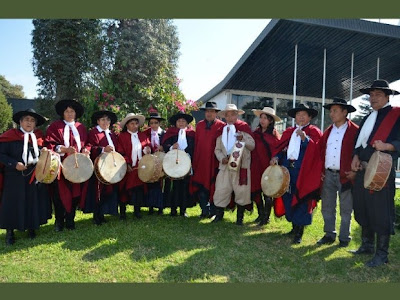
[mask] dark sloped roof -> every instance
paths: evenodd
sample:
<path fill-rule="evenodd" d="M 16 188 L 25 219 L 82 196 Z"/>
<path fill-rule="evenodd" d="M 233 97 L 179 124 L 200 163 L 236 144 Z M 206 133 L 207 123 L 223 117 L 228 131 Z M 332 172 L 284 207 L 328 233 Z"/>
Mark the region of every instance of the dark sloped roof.
<path fill-rule="evenodd" d="M 14 113 L 24 110 L 31 109 L 31 108 L 36 110 L 36 100 L 32 99 L 14 98 L 7 98 L 7 102 L 12 106 L 13 112 Z"/>
<path fill-rule="evenodd" d="M 348 99 L 350 94 L 351 56 L 354 52 L 353 98 L 360 96 L 359 88 L 370 86 L 377 73 L 377 58 L 380 57 L 379 77 L 392 82 L 400 78 L 400 27 L 391 25 L 354 19 L 273 19 L 266 27 L 224 79 L 215 87 L 199 99 L 204 102 L 226 89 L 230 89 L 285 94 L 293 94 L 294 64 L 294 48 L 298 43 L 297 72 L 297 95 L 322 98 L 324 48 L 327 50 L 326 81 L 326 98 L 331 98 L 335 96 Z"/>

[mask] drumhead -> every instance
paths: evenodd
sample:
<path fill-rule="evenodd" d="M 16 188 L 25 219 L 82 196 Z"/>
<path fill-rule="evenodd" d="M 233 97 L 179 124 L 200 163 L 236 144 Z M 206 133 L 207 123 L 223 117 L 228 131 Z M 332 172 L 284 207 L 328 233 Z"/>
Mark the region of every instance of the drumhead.
<path fill-rule="evenodd" d="M 55 153 L 49 150 L 47 150 L 41 149 L 39 159 L 36 165 L 35 172 L 35 177 L 38 182 L 49 184 L 53 182 L 56 179 L 59 172 L 59 168 L 60 164 L 59 160 Z"/>
<path fill-rule="evenodd" d="M 65 158 L 62 163 L 62 171 L 65 178 L 69 181 L 73 183 L 81 183 L 86 181 L 92 176 L 94 168 L 92 161 L 87 155 L 80 153 L 76 153 L 71 155 L 70 155 Z M 77 166 L 76 164 L 77 161 Z"/>
<path fill-rule="evenodd" d="M 156 172 L 161 173 L 161 167 L 162 167 L 159 161 L 157 156 L 150 154 L 145 154 L 140 160 L 138 164 L 138 176 L 142 182 L 148 182 L 153 181 L 152 178 L 155 182 L 156 180 L 152 177 L 157 177 L 160 175 L 155 174 Z M 159 166 L 157 171 L 157 162 Z"/>
<path fill-rule="evenodd" d="M 191 161 L 189 156 L 186 152 L 181 150 L 174 149 L 167 152 L 163 160 L 163 169 L 167 176 L 176 179 L 182 178 L 187 175 L 190 171 L 191 165 Z"/>
<path fill-rule="evenodd" d="M 285 167 L 277 165 L 273 165 L 267 167 L 263 173 L 261 179 L 261 185 L 263 193 L 268 196 L 274 198 L 278 198 L 282 196 L 287 190 L 289 186 L 290 182 L 290 176 L 288 171 Z"/>
<path fill-rule="evenodd" d="M 127 171 L 127 166 L 126 162 L 124 158 L 120 153 L 114 151 L 112 152 L 105 152 L 98 156 L 95 161 L 96 177 L 102 182 L 106 184 L 114 184 L 120 182 L 124 177 Z"/>

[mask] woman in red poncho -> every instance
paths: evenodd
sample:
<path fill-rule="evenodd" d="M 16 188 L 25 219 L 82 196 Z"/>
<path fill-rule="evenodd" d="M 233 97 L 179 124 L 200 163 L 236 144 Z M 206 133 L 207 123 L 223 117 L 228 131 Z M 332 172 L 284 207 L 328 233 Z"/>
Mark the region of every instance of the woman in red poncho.
<path fill-rule="evenodd" d="M 261 110 L 253 109 L 253 113 L 259 118 L 259 124 L 253 132 L 253 137 L 255 141 L 255 148 L 251 153 L 251 200 L 257 204 L 258 216 L 255 222 L 258 222 L 258 226 L 262 226 L 269 223 L 269 219 L 273 202 L 273 199 L 263 194 L 261 187 L 261 178 L 264 171 L 270 164 L 271 156 L 271 152 L 275 147 L 280 138 L 280 134 L 275 130 L 275 123 L 282 120 L 275 114 L 275 110 L 270 107 L 265 107 Z"/>

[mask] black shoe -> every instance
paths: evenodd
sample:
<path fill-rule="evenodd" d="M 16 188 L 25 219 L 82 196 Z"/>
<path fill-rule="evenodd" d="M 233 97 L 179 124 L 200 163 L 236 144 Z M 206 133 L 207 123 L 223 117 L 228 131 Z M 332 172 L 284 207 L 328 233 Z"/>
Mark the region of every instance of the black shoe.
<path fill-rule="evenodd" d="M 254 223 L 259 223 L 261 221 L 261 217 L 259 214 L 258 216 L 254 221 Z"/>
<path fill-rule="evenodd" d="M 153 207 L 150 207 L 148 213 L 148 215 L 153 215 L 154 214 L 154 210 Z"/>
<path fill-rule="evenodd" d="M 236 225 L 241 226 L 243 226 L 243 220 L 242 219 L 238 219 L 236 222 Z"/>
<path fill-rule="evenodd" d="M 372 260 L 369 261 L 365 263 L 366 266 L 371 267 L 375 267 L 383 265 L 388 263 L 388 259 L 387 257 L 383 257 L 378 255 L 375 255 Z"/>
<path fill-rule="evenodd" d="M 13 245 L 15 243 L 15 239 L 14 232 L 13 230 L 7 230 L 6 233 L 6 237 L 5 239 L 6 245 Z"/>
<path fill-rule="evenodd" d="M 184 218 L 188 218 L 189 216 L 185 211 L 184 213 L 180 213 L 180 216 L 183 216 Z"/>
<path fill-rule="evenodd" d="M 55 230 L 56 232 L 60 232 L 63 231 L 64 227 L 64 222 L 58 221 L 56 221 L 55 224 Z"/>
<path fill-rule="evenodd" d="M 36 237 L 36 233 L 34 229 L 28 229 L 28 236 L 30 239 L 34 239 Z"/>
<path fill-rule="evenodd" d="M 302 225 L 294 225 L 294 236 L 292 242 L 292 244 L 300 244 L 302 242 L 302 238 L 304 231 L 304 226 Z"/>
<path fill-rule="evenodd" d="M 126 214 L 124 213 L 125 214 L 120 214 L 120 215 L 119 219 L 125 221 L 126 219 Z"/>
<path fill-rule="evenodd" d="M 206 212 L 202 212 L 199 217 L 202 219 L 209 218 L 209 214 Z"/>
<path fill-rule="evenodd" d="M 259 227 L 261 227 L 269 223 L 271 221 L 269 219 L 265 218 L 264 218 L 256 225 Z"/>
<path fill-rule="evenodd" d="M 134 216 L 138 219 L 141 219 L 142 217 L 142 216 L 141 212 L 134 212 Z"/>
<path fill-rule="evenodd" d="M 177 216 L 177 211 L 175 210 L 171 210 L 170 215 L 170 216 L 174 217 Z"/>
<path fill-rule="evenodd" d="M 375 250 L 373 245 L 371 246 L 362 245 L 356 250 L 349 250 L 349 252 L 356 255 L 363 254 L 374 254 Z"/>
<path fill-rule="evenodd" d="M 338 247 L 342 247 L 343 248 L 348 247 L 350 241 L 344 241 L 340 240 L 339 243 Z"/>
<path fill-rule="evenodd" d="M 317 241 L 317 245 L 322 245 L 327 244 L 329 245 L 334 243 L 335 241 L 335 239 L 329 236 L 325 235 L 324 237 Z"/>
<path fill-rule="evenodd" d="M 69 230 L 75 230 L 75 221 L 73 220 L 67 220 L 66 223 L 65 227 Z"/>
<path fill-rule="evenodd" d="M 163 209 L 159 208 L 157 214 L 159 215 L 163 215 Z"/>

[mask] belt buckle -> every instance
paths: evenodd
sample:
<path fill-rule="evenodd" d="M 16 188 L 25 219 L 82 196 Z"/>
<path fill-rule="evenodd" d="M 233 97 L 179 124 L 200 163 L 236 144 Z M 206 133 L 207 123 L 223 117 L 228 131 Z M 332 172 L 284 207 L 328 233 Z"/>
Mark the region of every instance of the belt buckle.
<path fill-rule="evenodd" d="M 289 166 L 290 168 L 294 168 L 295 160 L 291 161 L 289 161 Z"/>

